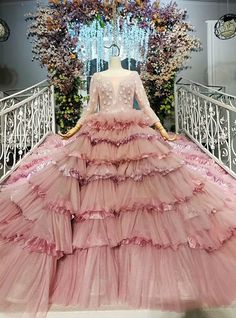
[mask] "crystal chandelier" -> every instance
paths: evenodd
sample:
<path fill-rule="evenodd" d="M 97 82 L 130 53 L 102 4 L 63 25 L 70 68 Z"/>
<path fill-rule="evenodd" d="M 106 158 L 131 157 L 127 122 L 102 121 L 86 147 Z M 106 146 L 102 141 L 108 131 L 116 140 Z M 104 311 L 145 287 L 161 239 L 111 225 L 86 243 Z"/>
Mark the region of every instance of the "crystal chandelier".
<path fill-rule="evenodd" d="M 131 66 L 131 59 L 135 59 L 136 64 L 145 60 L 147 55 L 150 30 L 148 29 L 143 29 L 139 27 L 138 23 L 132 20 L 132 15 L 128 14 L 124 17 L 119 16 L 117 12 L 117 2 L 113 0 L 113 17 L 112 21 L 101 24 L 98 20 L 94 20 L 91 24 L 81 26 L 78 38 L 78 44 L 76 49 L 77 53 L 81 60 L 87 63 L 87 71 L 86 69 L 87 76 L 90 72 L 91 66 L 91 61 L 95 59 L 97 61 L 96 66 L 97 72 L 104 68 L 104 62 L 108 61 L 113 53 L 112 50 L 107 50 L 106 47 L 115 44 L 119 46 L 121 60 L 127 58 L 128 62 L 128 70 Z M 74 38 L 76 35 L 76 21 L 67 26 L 69 32 Z"/>

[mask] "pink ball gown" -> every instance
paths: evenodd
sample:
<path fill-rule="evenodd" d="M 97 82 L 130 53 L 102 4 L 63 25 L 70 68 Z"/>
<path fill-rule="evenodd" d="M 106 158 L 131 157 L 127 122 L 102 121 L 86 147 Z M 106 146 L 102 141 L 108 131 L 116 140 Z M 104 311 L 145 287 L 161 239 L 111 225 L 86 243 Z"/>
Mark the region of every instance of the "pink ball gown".
<path fill-rule="evenodd" d="M 89 104 L 79 121 L 83 126 L 71 141 L 52 152 L 50 162 L 44 168 L 22 180 L 2 187 L 0 197 L 0 299 L 1 309 L 9 313 L 19 306 L 23 317 L 45 317 L 50 304 L 96 309 L 108 306 L 130 308 L 143 308 L 158 309 L 178 312 L 193 308 L 215 307 L 228 305 L 236 299 L 236 195 L 187 167 L 181 157 L 176 154 L 168 143 L 161 139 L 159 133 L 150 127 L 158 118 L 150 107 L 145 91 L 138 73 L 126 71 L 122 76 L 109 76 L 96 72 L 91 79 Z M 139 102 L 140 110 L 133 109 L 134 98 Z"/>

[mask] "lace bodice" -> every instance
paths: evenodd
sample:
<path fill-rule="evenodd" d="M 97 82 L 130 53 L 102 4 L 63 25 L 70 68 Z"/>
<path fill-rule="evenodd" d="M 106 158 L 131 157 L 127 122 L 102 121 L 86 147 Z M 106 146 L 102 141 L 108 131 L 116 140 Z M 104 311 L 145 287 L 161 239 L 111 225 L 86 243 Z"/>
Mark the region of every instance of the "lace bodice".
<path fill-rule="evenodd" d="M 160 120 L 152 109 L 149 102 L 142 82 L 138 72 L 134 71 L 129 72 L 124 72 L 124 75 L 110 76 L 104 75 L 101 73 L 96 73 L 92 76 L 90 86 L 90 98 L 87 107 L 82 114 L 78 122 L 78 123 L 82 124 L 88 116 L 98 111 L 109 112 L 125 111 L 133 108 L 134 99 L 136 99 L 138 103 L 140 108 L 144 113 L 149 120 L 151 125 Z"/>

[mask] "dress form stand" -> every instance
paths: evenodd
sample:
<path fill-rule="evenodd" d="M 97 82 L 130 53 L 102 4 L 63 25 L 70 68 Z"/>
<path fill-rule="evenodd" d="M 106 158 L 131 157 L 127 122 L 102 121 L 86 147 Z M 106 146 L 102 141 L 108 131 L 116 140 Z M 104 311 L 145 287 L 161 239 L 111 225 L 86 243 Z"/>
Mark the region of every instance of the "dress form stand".
<path fill-rule="evenodd" d="M 121 64 L 121 60 L 119 56 L 112 56 L 109 62 L 109 65 L 108 70 L 101 72 L 104 76 L 110 76 L 115 75 L 117 76 L 126 74 L 131 72 L 131 71 L 124 69 Z"/>

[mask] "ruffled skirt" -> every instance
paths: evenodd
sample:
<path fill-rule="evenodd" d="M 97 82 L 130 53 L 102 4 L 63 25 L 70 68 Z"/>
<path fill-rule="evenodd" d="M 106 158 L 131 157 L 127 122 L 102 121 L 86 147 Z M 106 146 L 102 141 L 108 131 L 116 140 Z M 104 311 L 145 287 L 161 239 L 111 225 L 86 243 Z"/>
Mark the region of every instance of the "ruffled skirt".
<path fill-rule="evenodd" d="M 107 306 L 130 308 L 146 308 L 179 311 L 194 308 L 215 307 L 229 305 L 236 297 L 236 241 L 235 237 L 236 221 L 236 196 L 230 192 L 187 168 L 184 161 L 174 153 L 169 144 L 161 140 L 158 132 L 150 128 L 142 111 L 132 110 L 126 112 L 108 113 L 101 112 L 90 116 L 75 137 L 63 147 L 52 153 L 50 163 L 36 173 L 31 174 L 26 180 L 8 185 L 0 192 L 0 259 L 0 302 L 4 311 L 14 310 L 15 305 L 21 305 L 24 317 L 43 317 L 51 304 L 95 309 Z"/>

